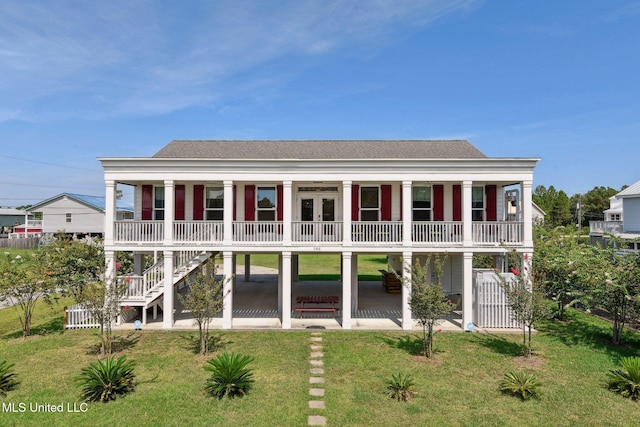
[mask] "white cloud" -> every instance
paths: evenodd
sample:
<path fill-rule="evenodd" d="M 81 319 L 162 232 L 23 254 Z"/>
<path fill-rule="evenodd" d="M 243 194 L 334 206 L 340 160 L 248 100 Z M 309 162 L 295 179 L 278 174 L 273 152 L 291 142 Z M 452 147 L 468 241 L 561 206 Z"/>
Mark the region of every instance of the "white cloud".
<path fill-rule="evenodd" d="M 0 20 L 0 110 L 0 121 L 13 119 L 40 120 L 55 117 L 93 117 L 119 115 L 152 115 L 215 102 L 234 87 L 229 80 L 241 76 L 243 80 L 254 79 L 253 86 L 270 85 L 286 79 L 250 74 L 257 67 L 293 54 L 302 61 L 305 56 L 323 55 L 364 43 L 384 43 L 398 26 L 422 26 L 453 12 L 466 10 L 474 0 L 380 0 L 363 2 L 338 0 L 286 1 L 277 3 L 256 1 L 190 2 L 132 2 L 123 0 L 104 2 L 9 2 L 4 4 Z M 283 70 L 283 75 L 291 74 L 292 70 Z"/>

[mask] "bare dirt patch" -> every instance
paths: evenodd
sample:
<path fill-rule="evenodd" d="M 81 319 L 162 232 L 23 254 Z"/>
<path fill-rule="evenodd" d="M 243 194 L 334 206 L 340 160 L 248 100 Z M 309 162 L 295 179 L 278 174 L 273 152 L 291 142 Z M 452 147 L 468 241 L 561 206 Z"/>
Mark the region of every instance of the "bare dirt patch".
<path fill-rule="evenodd" d="M 517 365 L 523 368 L 538 368 L 546 364 L 547 360 L 544 357 L 532 355 L 531 357 L 522 356 L 518 356 L 513 359 Z"/>

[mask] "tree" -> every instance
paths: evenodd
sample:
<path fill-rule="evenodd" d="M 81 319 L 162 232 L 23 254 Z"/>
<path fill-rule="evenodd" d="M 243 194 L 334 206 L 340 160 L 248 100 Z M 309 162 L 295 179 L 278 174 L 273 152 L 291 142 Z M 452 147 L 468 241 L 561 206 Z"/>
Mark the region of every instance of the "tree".
<path fill-rule="evenodd" d="M 522 346 L 524 355 L 528 358 L 532 356 L 532 331 L 535 323 L 550 316 L 550 314 L 544 294 L 540 286 L 532 281 L 530 269 L 531 264 L 530 260 L 525 256 L 522 272 L 512 269 L 514 277 L 511 281 L 504 276 L 501 276 L 501 285 L 506 295 L 512 314 L 514 320 L 523 325 L 523 341 Z"/>
<path fill-rule="evenodd" d="M 637 316 L 639 308 L 640 290 L 640 254 L 635 253 L 627 254 L 617 254 L 610 249 L 598 249 L 600 256 L 599 263 L 602 267 L 598 268 L 600 280 L 599 286 L 594 288 L 594 298 L 596 306 L 603 308 L 608 311 L 613 324 L 612 337 L 613 344 L 620 345 L 624 328 L 631 314 Z M 592 263 L 592 274 L 597 274 L 594 268 L 597 263 Z"/>
<path fill-rule="evenodd" d="M 35 306 L 39 298 L 49 302 L 55 290 L 55 286 L 45 263 L 40 253 L 36 252 L 31 257 L 26 259 L 19 255 L 13 258 L 6 251 L 0 265 L 0 301 L 10 300 L 17 311 L 24 337 L 31 335 L 32 319 Z"/>
<path fill-rule="evenodd" d="M 571 223 L 571 218 L 570 202 L 568 197 L 565 192 L 556 190 L 554 186 L 550 186 L 548 189 L 541 185 L 536 187 L 532 196 L 533 201 L 543 210 L 547 213 L 546 214 L 544 223 L 546 227 L 554 228 L 554 227 L 567 225 Z"/>
<path fill-rule="evenodd" d="M 113 338 L 112 333 L 112 325 L 122 313 L 122 309 L 120 305 L 121 297 L 126 287 L 126 283 L 114 281 L 109 283 L 105 283 L 105 258 L 102 242 L 96 239 L 73 240 L 60 236 L 41 249 L 45 258 L 57 287 L 65 295 L 72 296 L 76 302 L 88 310 L 90 315 L 100 326 L 100 354 L 111 354 Z M 121 260 L 114 266 L 117 271 L 122 262 L 129 267 L 131 260 L 118 254 Z"/>
<path fill-rule="evenodd" d="M 418 321 L 422 328 L 423 355 L 428 358 L 432 357 L 433 353 L 433 343 L 434 327 L 443 321 L 441 317 L 453 310 L 454 306 L 446 297 L 440 282 L 443 273 L 443 269 L 447 258 L 438 256 L 433 259 L 433 276 L 435 283 L 430 281 L 431 276 L 429 267 L 431 264 L 432 257 L 428 256 L 423 267 L 417 258 L 411 270 L 410 282 L 403 285 L 411 287 L 411 297 L 409 302 L 413 315 Z"/>
<path fill-rule="evenodd" d="M 597 186 L 583 194 L 577 194 L 571 197 L 571 206 L 575 214 L 575 209 L 580 202 L 580 217 L 578 219 L 581 226 L 588 226 L 590 220 L 604 220 L 604 211 L 610 207 L 610 198 L 620 191 L 610 187 Z M 577 219 L 577 212 L 575 216 Z"/>
<path fill-rule="evenodd" d="M 199 271 L 191 278 L 187 279 L 188 290 L 185 296 L 178 294 L 178 298 L 186 310 L 190 311 L 199 330 L 199 344 L 200 354 L 207 354 L 209 343 L 209 325 L 214 316 L 222 310 L 223 306 L 223 294 L 224 284 L 230 280 L 230 278 L 217 280 L 217 269 L 214 258 L 210 258 L 204 262 Z"/>

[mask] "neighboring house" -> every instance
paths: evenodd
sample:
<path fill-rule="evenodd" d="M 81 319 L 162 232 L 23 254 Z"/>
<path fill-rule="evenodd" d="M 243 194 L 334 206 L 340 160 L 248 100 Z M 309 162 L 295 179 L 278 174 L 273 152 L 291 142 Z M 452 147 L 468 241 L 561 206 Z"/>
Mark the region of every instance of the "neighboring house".
<path fill-rule="evenodd" d="M 143 324 L 148 308 L 162 309 L 162 327 L 174 328 L 177 286 L 192 267 L 213 251 L 222 254 L 222 274 L 229 279 L 236 277 L 235 255 L 269 253 L 278 255 L 277 300 L 262 299 L 262 304 L 268 305 L 282 328 L 303 327 L 296 315 L 298 254 L 336 254 L 340 256 L 341 280 L 337 321 L 343 329 L 357 327 L 378 314 L 378 310 L 362 313 L 358 306 L 367 290 L 358 283 L 358 255 L 363 254 L 385 254 L 391 267 L 408 279 L 408 267 L 415 261 L 446 254 L 447 260 L 441 283 L 446 293 L 461 299 L 461 329 L 471 330 L 483 306 L 477 301 L 475 278 L 483 275 L 473 269 L 473 255 L 492 255 L 499 266 L 510 250 L 531 256 L 533 252 L 532 225 L 533 221 L 532 180 L 537 158 L 488 157 L 466 141 L 380 140 L 374 141 L 173 141 L 150 158 L 100 158 L 105 173 L 106 201 L 105 251 L 108 283 L 116 279 L 129 284 L 123 304 L 143 309 Z M 249 307 L 234 311 L 234 301 L 248 290 L 236 288 L 232 279 L 225 286 L 221 327 L 251 327 L 265 327 Z M 134 220 L 120 221 L 116 214 L 116 193 L 119 182 L 135 186 Z M 393 320 L 404 329 L 412 329 L 413 323 L 409 302 L 411 288 L 401 285 L 400 294 L 388 298 L 402 298 Z M 121 250 L 134 253 L 134 272 L 118 272 L 114 255 Z M 524 207 L 513 217 L 509 217 L 506 192 L 514 187 L 518 189 L 516 205 Z M 154 266 L 142 272 L 143 254 L 162 254 Z M 484 276 L 494 274 L 493 270 L 483 271 Z"/>
<path fill-rule="evenodd" d="M 518 189 L 509 189 L 505 191 L 505 200 L 507 212 L 507 217 L 505 218 L 509 221 L 514 221 L 521 217 L 521 203 L 522 201 Z M 534 225 L 543 225 L 546 214 L 535 202 L 531 201 L 532 207 L 532 219 Z"/>
<path fill-rule="evenodd" d="M 33 205 L 29 209 L 29 213 L 41 219 L 41 233 L 46 234 L 55 234 L 60 233 L 73 234 L 81 236 L 88 235 L 92 236 L 103 235 L 105 220 L 105 197 L 67 193 L 63 193 Z M 117 200 L 116 219 L 121 220 L 133 219 L 133 207 Z"/>
<path fill-rule="evenodd" d="M 6 237 L 6 235 L 12 232 L 14 227 L 19 224 L 24 223 L 26 216 L 26 212 L 24 211 L 12 208 L 0 208 L 0 235 Z"/>
<path fill-rule="evenodd" d="M 614 236 L 622 241 L 622 249 L 640 251 L 640 180 L 610 198 L 610 208 L 604 211 L 605 221 L 590 221 L 590 243 L 608 245 Z"/>

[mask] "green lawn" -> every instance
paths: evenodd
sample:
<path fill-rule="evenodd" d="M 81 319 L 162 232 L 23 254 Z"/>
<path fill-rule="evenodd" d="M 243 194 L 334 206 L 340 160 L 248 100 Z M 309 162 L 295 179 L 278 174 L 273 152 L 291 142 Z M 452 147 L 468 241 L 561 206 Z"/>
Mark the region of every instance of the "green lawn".
<path fill-rule="evenodd" d="M 539 363 L 524 366 L 525 371 L 534 373 L 543 383 L 541 399 L 524 402 L 498 392 L 497 385 L 504 372 L 523 368 L 518 357 L 520 335 L 501 335 L 470 333 L 443 333 L 436 336 L 434 361 L 427 361 L 415 355 L 417 333 L 387 332 L 325 331 L 323 337 L 326 389 L 324 414 L 332 426 L 450 425 L 455 426 L 621 426 L 640 425 L 639 405 L 607 390 L 604 385 L 605 373 L 616 366 L 620 357 L 639 354 L 640 336 L 630 332 L 626 334 L 624 348 L 606 345 L 612 327 L 599 319 L 571 310 L 567 323 L 550 321 L 540 325 L 534 344 Z M 310 331 L 215 331 L 223 343 L 218 351 L 236 351 L 254 356 L 255 389 L 242 399 L 220 401 L 206 396 L 203 391 L 205 359 L 192 352 L 191 331 L 117 333 L 127 338 L 128 346 L 120 352 L 137 363 L 138 388 L 131 395 L 107 404 L 90 404 L 86 413 L 1 413 L 1 425 L 38 426 L 188 425 L 193 426 L 231 425 L 254 426 L 305 426 L 308 416 L 321 412 L 308 409 Z M 19 388 L 0 399 L 0 403 L 68 405 L 78 404 L 78 386 L 74 381 L 81 368 L 97 358 L 94 352 L 98 339 L 95 330 L 60 331 L 62 302 L 53 308 L 41 304 L 34 320 L 34 332 L 44 329 L 48 332 L 25 340 L 19 337 L 19 327 L 13 309 L 0 310 L 0 358 L 16 364 L 15 371 L 22 382 Z M 415 376 L 417 396 L 409 403 L 393 401 L 384 395 L 384 382 L 395 371 L 411 372 Z"/>
<path fill-rule="evenodd" d="M 299 276 L 301 281 L 316 280 L 339 280 L 341 263 L 339 254 L 301 254 L 299 257 Z M 378 270 L 383 269 L 387 269 L 387 260 L 385 255 L 358 255 L 358 278 L 362 281 L 378 281 L 382 278 Z M 277 269 L 278 267 L 278 256 L 275 254 L 251 254 L 251 265 L 257 265 Z M 237 255 L 237 264 L 244 265 L 244 255 Z"/>

